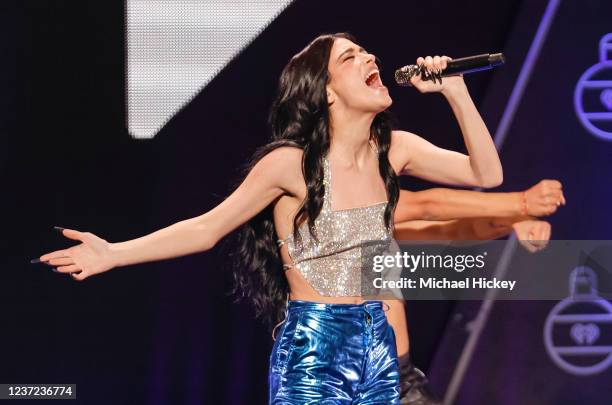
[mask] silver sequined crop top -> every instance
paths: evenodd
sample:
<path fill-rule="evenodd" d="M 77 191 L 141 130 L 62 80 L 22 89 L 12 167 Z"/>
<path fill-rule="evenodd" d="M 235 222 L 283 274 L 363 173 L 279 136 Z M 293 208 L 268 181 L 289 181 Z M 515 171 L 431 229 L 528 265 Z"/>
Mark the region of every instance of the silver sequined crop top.
<path fill-rule="evenodd" d="M 324 200 L 322 209 L 315 221 L 315 228 L 319 243 L 311 237 L 306 220 L 301 224 L 298 230 L 301 237 L 301 244 L 294 241 L 292 233 L 284 240 L 278 240 L 279 249 L 285 242 L 288 248 L 288 252 L 293 264 L 284 264 L 284 269 L 296 268 L 318 293 L 324 296 L 359 296 L 366 295 L 362 286 L 362 258 L 368 251 L 366 241 L 378 241 L 388 245 L 393 241 L 393 224 L 388 230 L 384 222 L 384 215 L 387 201 L 367 206 L 333 211 L 331 209 L 331 172 L 327 155 L 324 159 Z"/>

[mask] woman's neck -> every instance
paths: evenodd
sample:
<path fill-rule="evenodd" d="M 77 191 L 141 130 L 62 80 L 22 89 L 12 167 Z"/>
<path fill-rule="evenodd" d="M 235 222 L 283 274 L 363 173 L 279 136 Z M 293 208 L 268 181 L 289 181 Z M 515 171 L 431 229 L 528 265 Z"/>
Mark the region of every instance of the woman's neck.
<path fill-rule="evenodd" d="M 370 141 L 371 127 L 374 116 L 369 116 L 362 115 L 361 117 L 341 120 L 335 117 L 332 121 L 333 123 L 330 127 L 330 131 L 331 141 L 329 154 L 335 158 L 338 162 L 346 167 L 356 167 L 361 168 L 372 153 L 372 146 Z"/>

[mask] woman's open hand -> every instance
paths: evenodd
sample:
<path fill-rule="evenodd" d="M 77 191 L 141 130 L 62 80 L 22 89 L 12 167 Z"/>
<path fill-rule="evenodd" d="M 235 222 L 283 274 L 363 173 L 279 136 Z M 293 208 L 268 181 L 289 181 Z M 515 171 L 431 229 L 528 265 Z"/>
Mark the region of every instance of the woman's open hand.
<path fill-rule="evenodd" d="M 436 55 L 434 56 L 420 57 L 416 59 L 416 64 L 423 67 L 424 70 L 423 77 L 430 77 L 430 80 L 423 80 L 420 74 L 412 76 L 410 80 L 413 86 L 418 89 L 421 93 L 436 92 L 442 92 L 446 89 L 461 86 L 465 86 L 462 75 L 447 76 L 443 78 L 439 75 L 447 66 L 448 61 L 452 60 L 452 58 L 445 56 L 440 56 Z"/>
<path fill-rule="evenodd" d="M 80 241 L 81 243 L 72 247 L 44 254 L 39 258 L 41 262 L 45 262 L 49 265 L 56 267 L 58 272 L 63 273 L 70 273 L 73 278 L 80 281 L 92 275 L 107 271 L 115 267 L 111 255 L 109 242 L 89 232 L 82 232 L 71 229 L 64 229 L 60 232 L 67 238 Z"/>

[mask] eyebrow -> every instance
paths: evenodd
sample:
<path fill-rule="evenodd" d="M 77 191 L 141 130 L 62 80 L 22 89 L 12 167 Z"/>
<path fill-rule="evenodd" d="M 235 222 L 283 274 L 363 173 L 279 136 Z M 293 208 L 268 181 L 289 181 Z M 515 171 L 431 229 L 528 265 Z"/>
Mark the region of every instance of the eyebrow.
<path fill-rule="evenodd" d="M 354 52 L 355 48 L 354 47 L 350 47 L 352 48 L 349 48 L 344 51 L 338 56 L 337 61 L 339 61 L 342 57 L 345 54 L 349 52 Z M 364 48 L 360 46 L 358 51 L 361 52 L 366 50 Z"/>

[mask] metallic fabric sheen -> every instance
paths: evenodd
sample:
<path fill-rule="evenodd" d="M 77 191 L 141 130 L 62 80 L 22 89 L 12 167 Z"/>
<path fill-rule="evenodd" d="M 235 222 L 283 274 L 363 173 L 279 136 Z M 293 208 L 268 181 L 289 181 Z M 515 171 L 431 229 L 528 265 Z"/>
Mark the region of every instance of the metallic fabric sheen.
<path fill-rule="evenodd" d="M 388 323 L 381 301 L 367 301 L 361 304 L 330 304 L 290 300 L 288 304 L 287 317 L 274 344 L 270 358 L 269 381 L 269 403 L 274 405 L 303 404 L 370 404 L 390 405 L 399 404 L 399 374 L 394 331 Z"/>
<path fill-rule="evenodd" d="M 324 200 L 322 209 L 315 221 L 315 228 L 319 243 L 311 237 L 307 224 L 303 223 L 298 230 L 301 237 L 301 243 L 296 244 L 291 233 L 285 240 L 278 240 L 279 247 L 287 243 L 289 255 L 293 261 L 292 265 L 284 265 L 285 269 L 295 267 L 319 294 L 326 296 L 374 296 L 378 293 L 371 290 L 371 283 L 362 281 L 362 263 L 367 263 L 367 255 L 381 250 L 367 248 L 372 246 L 372 241 L 376 241 L 384 249 L 392 244 L 395 250 L 399 249 L 393 238 L 393 225 L 387 228 L 384 222 L 384 213 L 388 202 L 386 201 L 367 206 L 334 211 L 331 210 L 331 171 L 327 156 L 324 156 Z M 369 289 L 364 293 L 364 286 Z"/>

